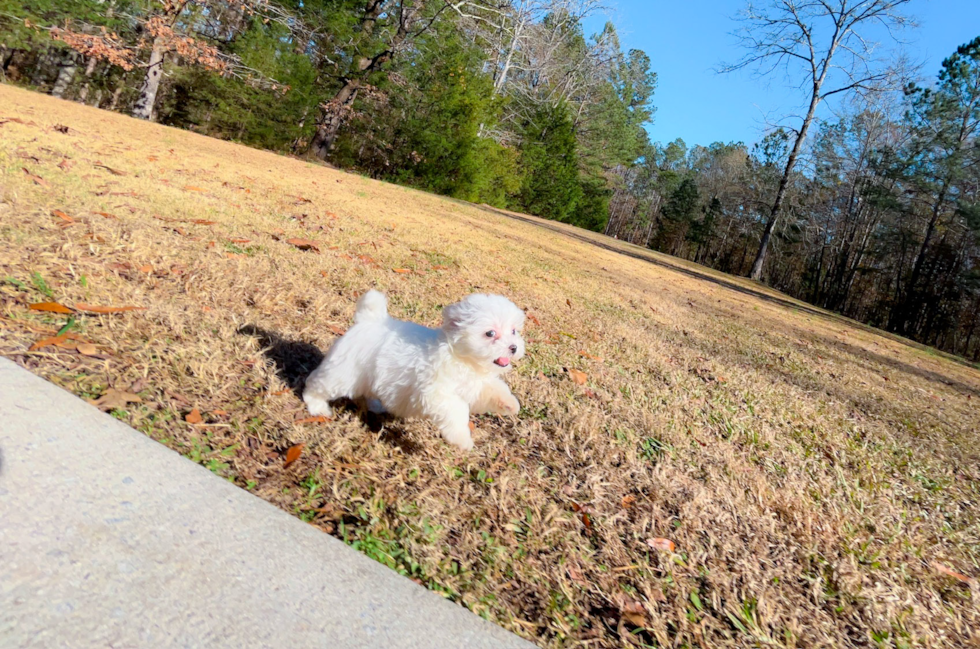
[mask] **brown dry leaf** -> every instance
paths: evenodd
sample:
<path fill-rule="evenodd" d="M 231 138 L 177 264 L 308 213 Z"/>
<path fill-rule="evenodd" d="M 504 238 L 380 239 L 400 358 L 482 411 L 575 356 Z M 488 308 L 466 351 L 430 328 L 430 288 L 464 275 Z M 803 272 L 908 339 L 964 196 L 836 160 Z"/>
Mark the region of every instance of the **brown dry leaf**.
<path fill-rule="evenodd" d="M 60 345 L 67 340 L 67 336 L 63 334 L 55 336 L 41 339 L 36 342 L 29 347 L 28 351 L 34 351 L 49 346 L 56 345 Z"/>
<path fill-rule="evenodd" d="M 147 160 L 151 162 L 154 162 L 158 160 L 157 156 L 154 156 L 152 155 L 147 157 Z"/>
<path fill-rule="evenodd" d="M 237 244 L 246 244 L 250 243 L 250 240 L 245 238 L 237 237 L 235 237 L 228 240 L 230 243 Z"/>
<path fill-rule="evenodd" d="M 76 303 L 75 308 L 80 311 L 84 311 L 93 313 L 108 314 L 142 310 L 146 310 L 147 307 L 129 306 L 122 306 L 118 307 L 114 306 L 103 306 L 91 305 L 83 303 Z"/>
<path fill-rule="evenodd" d="M 100 351 L 96 345 L 89 343 L 80 343 L 76 345 L 76 351 L 81 354 L 87 356 L 94 356 L 99 355 Z"/>
<path fill-rule="evenodd" d="M 930 566 L 936 571 L 940 573 L 953 578 L 963 583 L 970 585 L 977 581 L 965 575 L 951 569 L 939 562 L 934 560 L 935 561 L 930 562 Z"/>
<path fill-rule="evenodd" d="M 584 351 L 579 351 L 579 356 L 600 362 L 601 362 L 604 360 L 600 357 L 595 356 Z"/>
<path fill-rule="evenodd" d="M 198 424 L 203 422 L 203 418 L 201 414 L 199 409 L 195 407 L 185 416 L 185 421 L 190 424 Z"/>
<path fill-rule="evenodd" d="M 663 538 L 651 538 L 646 540 L 646 545 L 652 549 L 660 551 L 674 552 L 676 546 L 673 541 Z"/>
<path fill-rule="evenodd" d="M 434 270 L 449 270 L 449 267 L 442 265 L 433 265 L 431 268 Z"/>
<path fill-rule="evenodd" d="M 476 429 L 475 424 L 471 421 L 469 422 L 468 423 L 469 429 L 471 433 L 475 431 Z"/>
<path fill-rule="evenodd" d="M 73 314 L 73 310 L 59 303 L 53 302 L 43 302 L 41 303 L 34 303 L 29 305 L 29 308 L 33 310 L 66 314 Z"/>
<path fill-rule="evenodd" d="M 64 212 L 56 209 L 51 211 L 51 215 L 62 220 L 67 224 L 74 224 L 76 220 Z"/>
<path fill-rule="evenodd" d="M 108 171 L 113 175 L 118 176 L 126 176 L 127 174 L 126 172 L 112 168 L 106 165 L 99 163 L 94 163 L 93 166 L 104 169 Z"/>
<path fill-rule="evenodd" d="M 294 421 L 294 424 L 319 423 L 325 423 L 330 420 L 324 416 L 314 416 L 300 419 Z"/>
<path fill-rule="evenodd" d="M 622 605 L 621 610 L 623 618 L 632 625 L 639 627 L 644 627 L 647 623 L 647 615 L 646 610 L 642 603 L 636 600 L 625 600 Z"/>
<path fill-rule="evenodd" d="M 116 409 L 123 409 L 130 403 L 141 403 L 142 399 L 138 395 L 113 388 L 108 388 L 104 394 L 97 399 L 93 400 L 87 400 L 90 404 L 94 405 L 104 411 L 108 411 Z"/>
<path fill-rule="evenodd" d="M 541 325 L 540 321 L 532 314 L 527 314 L 527 319 L 529 320 L 536 325 L 539 326 Z"/>
<path fill-rule="evenodd" d="M 49 183 L 39 176 L 33 173 L 26 168 L 22 167 L 22 169 L 33 182 L 38 185 L 44 187 L 49 187 Z"/>
<path fill-rule="evenodd" d="M 202 225 L 212 225 L 216 223 L 217 222 L 209 220 L 203 219 L 195 219 L 191 221 L 191 222 L 195 224 Z"/>
<path fill-rule="evenodd" d="M 318 253 L 320 252 L 319 246 L 314 240 L 296 238 L 286 239 L 286 243 L 287 243 L 301 250 L 312 250 Z"/>
<path fill-rule="evenodd" d="M 117 217 L 113 214 L 105 212 L 94 212 L 94 214 L 96 214 L 108 219 L 116 219 Z"/>
<path fill-rule="evenodd" d="M 288 468 L 293 463 L 301 457 L 305 443 L 300 443 L 290 447 L 286 453 L 286 460 L 283 468 Z"/>
<path fill-rule="evenodd" d="M 586 373 L 575 369 L 569 369 L 568 373 L 573 382 L 578 385 L 584 385 L 587 381 L 588 377 Z"/>
<path fill-rule="evenodd" d="M 328 325 L 327 329 L 336 335 L 343 336 L 346 332 L 346 330 L 338 326 L 334 325 Z"/>
<path fill-rule="evenodd" d="M 188 185 L 183 187 L 184 190 L 191 191 L 200 192 L 204 192 L 206 191 L 202 188 L 195 186 Z"/>
<path fill-rule="evenodd" d="M 64 171 L 69 171 L 73 165 L 73 164 L 66 159 L 62 159 L 57 166 Z"/>
<path fill-rule="evenodd" d="M 566 303 L 570 308 L 572 305 L 570 299 L 566 299 Z"/>
<path fill-rule="evenodd" d="M 625 509 L 629 509 L 634 505 L 636 501 L 636 497 L 631 495 L 625 495 L 621 500 L 621 506 Z"/>
<path fill-rule="evenodd" d="M 147 264 L 138 268 L 138 271 L 145 274 L 149 274 L 153 272 L 154 269 L 153 269 L 152 265 Z"/>
<path fill-rule="evenodd" d="M 588 584 L 579 568 L 575 566 L 569 566 L 567 569 L 568 574 L 572 581 L 582 586 L 587 586 Z"/>
<path fill-rule="evenodd" d="M 400 274 L 409 274 L 412 272 L 410 269 L 402 268 L 392 268 L 393 272 Z"/>
<path fill-rule="evenodd" d="M 277 396 L 289 393 L 291 390 L 287 388 L 287 389 L 278 390 L 278 391 L 271 393 L 275 396 Z"/>

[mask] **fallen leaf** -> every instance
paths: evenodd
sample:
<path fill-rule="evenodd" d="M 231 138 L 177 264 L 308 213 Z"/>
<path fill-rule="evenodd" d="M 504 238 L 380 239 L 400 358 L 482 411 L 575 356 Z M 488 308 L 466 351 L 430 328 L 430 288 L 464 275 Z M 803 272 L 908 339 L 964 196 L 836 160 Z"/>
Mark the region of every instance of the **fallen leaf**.
<path fill-rule="evenodd" d="M 286 460 L 283 468 L 288 468 L 293 463 L 300 458 L 305 444 L 301 443 L 291 446 L 286 453 Z"/>
<path fill-rule="evenodd" d="M 96 214 L 108 219 L 115 219 L 118 218 L 114 215 L 110 213 L 104 212 L 94 212 L 94 214 Z"/>
<path fill-rule="evenodd" d="M 584 351 L 579 351 L 579 355 L 582 357 L 602 362 L 603 359 L 599 357 L 595 356 Z"/>
<path fill-rule="evenodd" d="M 157 156 L 154 156 L 152 155 L 147 157 L 147 160 L 151 162 L 154 162 L 158 160 Z"/>
<path fill-rule="evenodd" d="M 476 428 L 473 422 L 468 422 L 469 429 L 471 432 L 471 433 L 475 431 Z"/>
<path fill-rule="evenodd" d="M 51 212 L 52 216 L 60 219 L 67 224 L 74 224 L 76 220 L 64 212 L 56 209 Z"/>
<path fill-rule="evenodd" d="M 971 578 L 963 574 L 957 572 L 951 569 L 937 561 L 933 561 L 929 564 L 933 569 L 940 573 L 953 578 L 963 583 L 970 584 L 975 581 Z"/>
<path fill-rule="evenodd" d="M 392 269 L 395 273 L 404 274 L 408 274 L 412 272 L 410 269 L 400 268 L 396 268 Z"/>
<path fill-rule="evenodd" d="M 141 310 L 146 310 L 146 307 L 128 306 L 99 306 L 80 303 L 76 303 L 75 308 L 80 311 L 84 311 L 94 313 L 107 314 Z"/>
<path fill-rule="evenodd" d="M 202 225 L 212 225 L 216 223 L 217 222 L 209 220 L 203 219 L 195 219 L 191 221 L 191 222 L 195 224 Z"/>
<path fill-rule="evenodd" d="M 581 371 L 574 369 L 569 369 L 568 373 L 574 383 L 578 385 L 584 385 L 587 381 L 588 375 Z"/>
<path fill-rule="evenodd" d="M 566 299 L 566 303 L 570 308 L 572 305 L 570 299 Z"/>
<path fill-rule="evenodd" d="M 621 504 L 624 509 L 629 509 L 634 505 L 636 501 L 636 497 L 631 495 L 626 495 L 621 499 Z"/>
<path fill-rule="evenodd" d="M 195 186 L 188 185 L 183 187 L 184 190 L 191 191 L 200 192 L 204 192 L 206 191 L 202 188 Z"/>
<path fill-rule="evenodd" d="M 292 390 L 288 389 L 284 389 L 271 393 L 275 396 L 277 396 L 289 393 Z"/>
<path fill-rule="evenodd" d="M 87 400 L 90 404 L 94 405 L 104 411 L 108 411 L 118 409 L 123 409 L 130 403 L 141 403 L 142 399 L 138 395 L 113 388 L 108 388 L 104 394 L 97 399 L 93 400 Z"/>
<path fill-rule="evenodd" d="M 49 183 L 39 176 L 33 173 L 26 168 L 21 168 L 25 173 L 35 184 L 45 187 L 49 187 Z"/>
<path fill-rule="evenodd" d="M 76 345 L 76 350 L 81 354 L 87 356 L 97 356 L 100 352 L 97 346 L 93 344 L 89 343 L 80 343 Z"/>
<path fill-rule="evenodd" d="M 449 267 L 444 265 L 433 265 L 431 268 L 434 270 L 449 270 Z"/>
<path fill-rule="evenodd" d="M 150 265 L 145 265 L 138 268 L 138 271 L 145 274 L 149 274 L 153 272 L 154 268 Z"/>
<path fill-rule="evenodd" d="M 33 310 L 67 314 L 74 313 L 71 309 L 59 303 L 53 302 L 44 302 L 40 303 L 34 303 L 29 305 L 29 308 Z"/>
<path fill-rule="evenodd" d="M 567 569 L 568 574 L 572 581 L 578 584 L 583 586 L 588 585 L 582 574 L 581 570 L 574 566 L 569 566 Z"/>
<path fill-rule="evenodd" d="M 237 244 L 246 244 L 250 243 L 250 240 L 245 238 L 235 237 L 236 238 L 231 238 L 228 240 L 230 243 Z"/>
<path fill-rule="evenodd" d="M 48 346 L 59 345 L 67 340 L 67 336 L 63 335 L 58 335 L 56 336 L 50 337 L 39 340 L 29 347 L 28 351 L 35 351 Z"/>
<path fill-rule="evenodd" d="M 113 175 L 118 176 L 126 176 L 127 174 L 126 172 L 115 169 L 103 164 L 99 163 L 94 163 L 93 166 L 104 169 L 108 171 Z"/>
<path fill-rule="evenodd" d="M 673 541 L 663 538 L 650 538 L 645 541 L 647 546 L 655 550 L 673 552 L 676 546 Z"/>
<path fill-rule="evenodd" d="M 70 130 L 68 126 L 60 124 L 56 124 L 52 128 L 56 131 L 63 134 L 68 134 Z"/>
<path fill-rule="evenodd" d="M 539 326 L 541 325 L 540 321 L 532 314 L 527 314 L 527 318 L 536 325 Z"/>
<path fill-rule="evenodd" d="M 211 414 L 217 416 L 226 416 L 230 413 L 227 413 L 229 412 L 222 409 L 217 409 L 212 411 L 211 410 Z"/>
<path fill-rule="evenodd" d="M 335 334 L 339 336 L 343 336 L 346 332 L 346 330 L 338 326 L 334 325 L 328 325 L 328 330 Z"/>
<path fill-rule="evenodd" d="M 195 407 L 185 416 L 185 421 L 190 424 L 197 424 L 202 423 L 203 419 L 199 409 Z"/>
<path fill-rule="evenodd" d="M 312 250 L 318 253 L 320 252 L 318 244 L 314 241 L 306 239 L 294 238 L 285 240 L 287 243 L 301 250 Z"/>
<path fill-rule="evenodd" d="M 331 420 L 324 416 L 315 416 L 299 419 L 294 421 L 294 424 L 319 423 L 325 423 Z"/>
<path fill-rule="evenodd" d="M 57 166 L 64 171 L 69 171 L 73 164 L 66 159 L 62 159 Z"/>
<path fill-rule="evenodd" d="M 647 617 L 646 610 L 642 603 L 636 600 L 626 600 L 622 605 L 621 610 L 623 618 L 632 625 L 639 627 L 644 627 L 647 623 Z"/>

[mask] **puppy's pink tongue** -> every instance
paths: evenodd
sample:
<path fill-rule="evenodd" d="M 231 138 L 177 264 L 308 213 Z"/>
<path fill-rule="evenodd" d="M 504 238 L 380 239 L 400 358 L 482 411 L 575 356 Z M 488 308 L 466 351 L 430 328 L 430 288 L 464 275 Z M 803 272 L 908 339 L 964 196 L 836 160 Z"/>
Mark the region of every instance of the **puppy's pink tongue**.
<path fill-rule="evenodd" d="M 496 364 L 502 367 L 506 367 L 510 364 L 510 359 L 507 357 L 500 357 L 494 361 Z"/>

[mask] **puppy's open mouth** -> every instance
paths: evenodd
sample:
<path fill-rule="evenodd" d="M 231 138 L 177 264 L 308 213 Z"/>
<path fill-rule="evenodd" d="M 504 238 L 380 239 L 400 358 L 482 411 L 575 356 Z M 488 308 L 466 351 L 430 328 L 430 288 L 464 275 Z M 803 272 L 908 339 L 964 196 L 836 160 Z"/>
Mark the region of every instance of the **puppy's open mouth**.
<path fill-rule="evenodd" d="M 493 361 L 493 363 L 501 367 L 507 367 L 510 363 L 510 359 L 507 357 L 501 357 Z"/>

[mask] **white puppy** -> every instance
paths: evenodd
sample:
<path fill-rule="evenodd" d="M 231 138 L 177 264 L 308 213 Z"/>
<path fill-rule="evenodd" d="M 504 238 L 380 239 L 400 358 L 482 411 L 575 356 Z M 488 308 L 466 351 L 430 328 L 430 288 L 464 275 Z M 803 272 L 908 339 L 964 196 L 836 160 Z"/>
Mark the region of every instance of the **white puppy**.
<path fill-rule="evenodd" d="M 521 335 L 526 315 L 510 301 L 497 295 L 475 294 L 444 308 L 442 329 L 434 329 L 388 317 L 386 297 L 378 291 L 369 290 L 358 301 L 353 326 L 333 344 L 323 361 L 306 380 L 303 398 L 312 415 L 333 416 L 329 402 L 342 398 L 366 399 L 372 411 L 385 410 L 401 418 L 426 417 L 436 425 L 446 441 L 468 451 L 473 447 L 469 426 L 470 414 L 491 413 L 517 415 L 520 405 L 500 376 L 510 369 L 511 361 L 523 358 L 525 345 Z"/>

